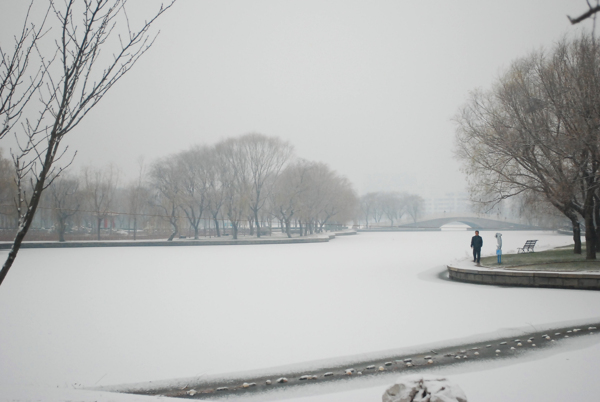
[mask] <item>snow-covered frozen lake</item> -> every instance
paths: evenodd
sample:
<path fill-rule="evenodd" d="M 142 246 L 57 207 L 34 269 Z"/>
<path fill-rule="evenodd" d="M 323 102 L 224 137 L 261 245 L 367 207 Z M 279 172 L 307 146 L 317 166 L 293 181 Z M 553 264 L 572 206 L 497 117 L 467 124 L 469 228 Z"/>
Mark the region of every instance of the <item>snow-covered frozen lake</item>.
<path fill-rule="evenodd" d="M 449 282 L 437 277 L 447 263 L 470 257 L 470 231 L 365 233 L 337 238 L 329 243 L 231 246 L 51 249 L 23 249 L 0 290 L 0 388 L 10 389 L 8 400 L 27 398 L 25 390 L 40 387 L 69 390 L 76 388 L 236 372 L 413 346 L 483 334 L 505 329 L 600 317 L 600 292 L 588 291 L 497 287 Z M 573 243 L 570 237 L 548 232 L 504 232 L 504 252 L 516 251 L 527 239 L 538 239 L 537 250 Z M 484 233 L 483 255 L 495 254 L 494 233 Z M 600 347 L 590 347 L 600 359 Z M 0 251 L 0 258 L 4 261 L 7 251 Z M 469 383 L 465 373 L 460 381 Z M 359 399 L 362 391 L 353 393 Z"/>

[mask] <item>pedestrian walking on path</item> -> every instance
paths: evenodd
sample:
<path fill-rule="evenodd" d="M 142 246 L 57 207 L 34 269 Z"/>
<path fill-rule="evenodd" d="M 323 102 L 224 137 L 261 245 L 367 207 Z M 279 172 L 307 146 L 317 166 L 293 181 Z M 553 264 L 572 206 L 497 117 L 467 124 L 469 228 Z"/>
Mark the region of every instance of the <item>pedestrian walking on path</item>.
<path fill-rule="evenodd" d="M 483 244 L 483 240 L 481 236 L 479 236 L 479 232 L 477 229 L 475 232 L 475 236 L 472 237 L 471 243 L 471 247 L 473 251 L 474 262 L 476 262 L 478 266 L 479 264 L 480 266 L 481 250 Z"/>

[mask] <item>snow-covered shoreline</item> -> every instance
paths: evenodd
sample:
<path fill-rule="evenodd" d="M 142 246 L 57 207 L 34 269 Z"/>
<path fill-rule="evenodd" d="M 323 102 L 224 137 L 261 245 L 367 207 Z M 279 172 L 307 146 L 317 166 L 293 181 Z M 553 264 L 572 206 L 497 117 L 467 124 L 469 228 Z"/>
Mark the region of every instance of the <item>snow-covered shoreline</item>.
<path fill-rule="evenodd" d="M 67 400 L 75 389 L 252 371 L 399 349 L 411 345 L 431 345 L 480 334 L 578 320 L 592 320 L 599 315 L 600 293 L 592 291 L 498 287 L 451 282 L 437 278 L 447 264 L 468 257 L 471 232 L 400 233 L 371 233 L 345 237 L 330 243 L 265 245 L 254 247 L 213 247 L 68 249 L 24 249 L 0 291 L 0 395 L 7 400 Z M 569 244 L 571 238 L 546 232 L 512 232 L 503 236 L 506 253 L 521 246 L 524 239 L 537 238 L 539 250 Z M 34 396 L 34 389 L 64 390 L 64 396 L 46 399 L 44 391 Z M 484 253 L 493 254 L 493 234 L 484 232 Z M 337 395 L 349 395 L 339 388 L 323 390 L 330 401 Z M 590 360 L 600 360 L 600 349 L 589 344 Z M 351 385 L 357 397 L 370 385 Z M 286 393 L 273 398 L 309 397 L 303 394 Z M 81 391 L 81 401 L 100 391 Z M 592 374 L 583 371 L 576 374 L 593 382 Z M 536 390 L 521 390 L 527 396 Z M 116 393 L 102 398 L 120 398 Z M 544 372 L 543 362 L 536 369 Z M 469 397 L 469 387 L 463 387 Z"/>

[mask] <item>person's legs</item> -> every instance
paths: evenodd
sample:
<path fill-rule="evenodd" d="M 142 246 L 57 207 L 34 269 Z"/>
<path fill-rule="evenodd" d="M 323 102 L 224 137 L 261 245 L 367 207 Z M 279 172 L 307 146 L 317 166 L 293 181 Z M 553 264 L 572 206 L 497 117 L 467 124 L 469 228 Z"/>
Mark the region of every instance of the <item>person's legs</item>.
<path fill-rule="evenodd" d="M 473 252 L 473 262 L 476 262 L 477 260 L 477 248 L 474 247 L 472 248 Z"/>
<path fill-rule="evenodd" d="M 474 248 L 474 256 L 477 263 L 478 264 L 480 263 L 481 253 L 481 249 L 479 248 Z"/>

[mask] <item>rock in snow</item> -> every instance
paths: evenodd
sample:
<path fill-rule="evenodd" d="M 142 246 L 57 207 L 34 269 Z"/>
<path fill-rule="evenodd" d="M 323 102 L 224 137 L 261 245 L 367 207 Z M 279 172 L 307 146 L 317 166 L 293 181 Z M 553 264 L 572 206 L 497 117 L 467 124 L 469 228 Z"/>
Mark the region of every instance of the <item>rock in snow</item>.
<path fill-rule="evenodd" d="M 410 402 L 414 401 L 431 402 L 467 402 L 467 398 L 460 387 L 442 377 L 432 376 L 413 375 L 399 378 L 394 385 L 388 388 L 382 397 L 382 402 Z"/>

